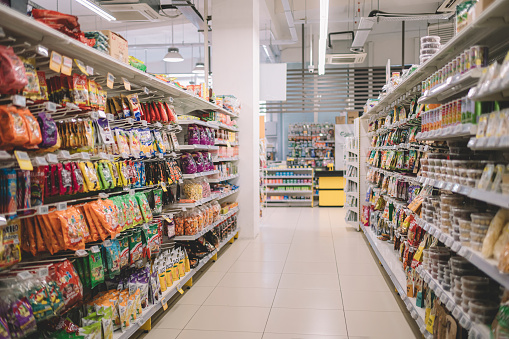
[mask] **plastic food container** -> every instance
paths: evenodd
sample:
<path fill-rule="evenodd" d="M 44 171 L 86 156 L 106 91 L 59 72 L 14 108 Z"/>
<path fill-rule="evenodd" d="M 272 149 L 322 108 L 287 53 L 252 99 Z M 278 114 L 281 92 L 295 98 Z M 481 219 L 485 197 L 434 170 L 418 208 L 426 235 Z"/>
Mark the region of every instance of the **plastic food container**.
<path fill-rule="evenodd" d="M 460 241 L 462 246 L 466 246 L 470 247 L 470 240 L 468 236 L 466 237 L 461 236 L 461 233 L 460 235 Z"/>
<path fill-rule="evenodd" d="M 468 178 L 468 172 L 469 170 L 465 168 L 460 168 L 459 171 L 459 176 L 462 178 Z"/>
<path fill-rule="evenodd" d="M 478 276 L 464 276 L 462 277 L 461 278 L 461 285 L 465 287 L 465 288 L 481 290 L 485 290 L 488 285 L 489 287 L 490 281 L 490 279 L 486 277 Z"/>
<path fill-rule="evenodd" d="M 438 36 L 423 36 L 425 37 L 421 37 L 421 45 L 425 43 L 440 43 L 440 37 Z"/>
<path fill-rule="evenodd" d="M 471 301 L 469 304 L 470 311 L 476 316 L 492 316 L 494 317 L 498 311 L 499 307 L 500 304 L 495 302 L 477 301 Z"/>
<path fill-rule="evenodd" d="M 478 179 L 471 179 L 469 177 L 466 181 L 465 185 L 469 187 L 473 187 L 472 188 L 476 187 Z"/>
<path fill-rule="evenodd" d="M 473 268 L 473 265 L 468 261 L 462 257 L 458 256 L 452 256 L 449 261 L 451 265 L 451 273 L 453 268 Z"/>
<path fill-rule="evenodd" d="M 435 49 L 439 49 L 441 46 L 441 44 L 436 42 L 429 42 L 425 43 L 421 43 L 421 49 L 426 49 L 430 48 Z"/>
<path fill-rule="evenodd" d="M 460 230 L 461 231 L 471 231 L 471 222 L 469 219 L 463 218 L 459 218 L 457 219 Z"/>
<path fill-rule="evenodd" d="M 505 195 L 509 195 L 509 183 L 504 183 L 502 184 L 501 185 L 501 189 L 503 194 Z"/>
<path fill-rule="evenodd" d="M 481 249 L 482 247 L 482 242 L 483 242 L 486 235 L 479 234 L 472 232 L 471 232 L 469 236 L 471 241 L 471 245 L 469 245 L 473 248 L 472 242 L 479 243 L 481 243 Z"/>
<path fill-rule="evenodd" d="M 450 167 L 446 167 L 446 170 L 447 174 L 453 176 L 451 175 L 455 175 L 454 172 L 454 168 Z"/>
<path fill-rule="evenodd" d="M 447 167 L 445 166 L 440 166 L 439 169 L 440 173 L 444 175 L 447 175 Z"/>
<path fill-rule="evenodd" d="M 425 158 L 421 159 L 420 160 L 421 165 L 429 165 L 429 159 Z"/>
<path fill-rule="evenodd" d="M 478 225 L 482 225 L 489 226 L 494 216 L 493 214 L 489 213 L 473 213 L 469 216 L 472 220 L 472 222 Z"/>
<path fill-rule="evenodd" d="M 483 241 L 477 242 L 479 241 L 474 241 L 472 238 L 470 246 L 473 250 L 478 251 L 482 251 Z"/>
<path fill-rule="evenodd" d="M 484 170 L 474 169 L 470 169 L 468 170 L 467 171 L 467 176 L 472 179 L 480 179 L 482 175 L 483 171 Z"/>
<path fill-rule="evenodd" d="M 478 211 L 474 208 L 470 207 L 453 207 L 451 210 L 453 217 L 457 218 L 461 218 L 465 219 L 471 216 L 469 215 Z"/>
<path fill-rule="evenodd" d="M 475 233 L 485 235 L 487 232 L 489 228 L 489 224 L 488 226 L 484 225 L 481 225 L 476 223 L 472 223 L 471 225 L 471 229 L 473 233 Z"/>
<path fill-rule="evenodd" d="M 425 63 L 427 61 L 431 58 L 431 55 L 427 55 L 425 56 L 421 56 L 419 57 L 420 63 L 421 64 Z"/>

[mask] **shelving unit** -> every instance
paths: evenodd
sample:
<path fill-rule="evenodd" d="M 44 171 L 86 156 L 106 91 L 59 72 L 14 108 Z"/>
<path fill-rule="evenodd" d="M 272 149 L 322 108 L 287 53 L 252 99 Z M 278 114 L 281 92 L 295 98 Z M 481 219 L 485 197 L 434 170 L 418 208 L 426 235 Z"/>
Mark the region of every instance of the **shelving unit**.
<path fill-rule="evenodd" d="M 335 145 L 334 136 L 334 124 L 312 124 L 301 123 L 289 125 L 288 140 L 287 165 L 302 166 L 309 166 L 315 168 L 322 168 L 327 167 L 327 164 L 334 163 L 334 149 Z"/>
<path fill-rule="evenodd" d="M 313 207 L 313 176 L 314 170 L 311 168 L 289 168 L 284 167 L 280 168 L 265 168 L 263 172 L 261 192 L 266 196 L 265 205 L 266 207 L 273 203 L 279 204 L 286 203 L 291 206 L 294 203 L 302 204 L 303 203 L 309 203 Z M 279 196 L 282 195 L 286 198 L 279 200 L 271 200 L 270 196 Z M 305 197 L 305 199 L 300 200 L 294 198 L 297 196 Z M 270 189 L 269 188 L 274 188 L 280 187 L 284 190 Z M 282 181 L 280 182 L 271 182 L 275 179 Z M 300 189 L 288 189 L 288 187 L 294 187 Z M 302 180 L 306 180 L 308 182 L 302 182 Z M 293 173 L 293 175 L 288 174 Z M 308 189 L 303 188 L 308 187 Z"/>
<path fill-rule="evenodd" d="M 346 156 L 349 161 L 347 161 L 347 167 L 345 172 L 346 186 L 353 188 L 345 190 L 346 199 L 345 200 L 345 207 L 347 211 L 345 218 L 345 221 L 349 224 L 357 226 L 359 221 L 360 211 L 359 197 L 360 181 L 359 147 L 359 141 L 358 130 L 355 136 L 346 138 Z M 358 120 L 357 123 L 354 127 L 358 127 Z"/>
<path fill-rule="evenodd" d="M 479 206 L 481 212 L 488 210 L 485 205 L 478 205 L 476 201 L 486 203 L 493 213 L 500 207 L 509 209 L 509 196 L 502 193 L 478 189 L 472 181 L 458 182 L 459 173 L 443 172 L 455 159 L 491 159 L 503 163 L 501 153 L 481 153 L 492 150 L 507 151 L 505 136 L 494 139 L 476 137 L 479 125 L 467 123 L 468 118 L 458 119 L 454 106 L 465 101 L 454 101 L 466 97 L 476 101 L 509 100 L 506 89 L 502 86 L 482 95 L 476 94 L 486 69 L 477 67 L 449 77 L 442 83 L 422 92 L 421 84 L 464 51 L 475 45 L 481 45 L 489 48 L 489 60 L 502 59 L 507 51 L 507 40 L 501 43 L 500 38 L 509 34 L 509 24 L 502 19 L 509 9 L 509 1 L 495 0 L 474 21 L 464 28 L 444 45 L 433 56 L 400 82 L 392 91 L 381 95 L 380 100 L 359 119 L 360 125 L 360 197 L 374 198 L 362 202 L 360 213 L 366 209 L 371 213 L 368 221 L 369 227 L 363 226 L 364 219 L 359 225 L 394 284 L 425 337 L 433 337 L 426 329 L 427 318 L 423 308 L 417 307 L 415 299 L 406 297 L 407 274 L 422 278 L 426 291 L 433 290 L 432 298 L 436 298 L 456 321 L 463 336 L 479 339 L 491 336 L 489 327 L 473 316 L 458 298 L 465 300 L 463 290 L 446 282 L 447 273 L 438 274 L 438 279 L 433 279 L 430 267 L 419 263 L 429 259 L 419 259 L 410 266 L 406 260 L 400 261 L 400 252 L 394 250 L 394 242 L 409 254 L 414 252 L 422 239 L 418 238 L 417 246 L 412 240 L 413 233 L 406 232 L 399 218 L 414 221 L 420 234 L 431 238 L 424 247 L 443 247 L 452 256 L 464 257 L 470 270 L 490 278 L 490 284 L 498 283 L 503 288 L 509 288 L 509 274 L 500 273 L 498 260 L 484 258 L 474 243 L 474 235 L 460 233 L 453 217 L 448 217 L 441 200 L 438 206 L 429 207 L 432 200 L 452 193 L 456 197 L 465 197 L 462 207 Z M 414 196 L 401 194 L 406 186 L 423 193 L 424 201 L 417 214 L 411 205 Z M 397 165 L 402 153 L 419 158 L 419 164 L 411 163 L 411 167 L 406 167 L 405 159 Z M 406 128 L 412 137 L 405 140 L 387 138 L 390 132 L 392 136 Z M 438 124 L 432 125 L 436 120 L 429 122 L 424 114 L 436 108 L 440 118 Z M 423 111 L 410 111 L 410 102 L 416 98 L 418 108 L 422 104 L 433 104 L 438 105 L 425 107 Z M 445 161 L 432 169 L 432 154 Z M 401 119 L 397 111 L 399 107 L 404 107 L 406 112 Z M 448 121 L 448 107 L 453 107 L 453 112 Z M 391 213 L 384 213 L 386 206 L 393 209 Z M 487 302 L 487 298 L 477 297 L 481 303 Z M 477 111 L 475 113 L 484 115 L 491 112 Z M 425 158 L 431 163 L 426 169 Z M 386 160 L 395 157 L 393 164 Z M 446 261 L 449 269 L 452 261 Z M 376 207 L 378 201 L 385 202 Z M 433 276 L 437 277 L 437 271 L 433 271 Z"/>

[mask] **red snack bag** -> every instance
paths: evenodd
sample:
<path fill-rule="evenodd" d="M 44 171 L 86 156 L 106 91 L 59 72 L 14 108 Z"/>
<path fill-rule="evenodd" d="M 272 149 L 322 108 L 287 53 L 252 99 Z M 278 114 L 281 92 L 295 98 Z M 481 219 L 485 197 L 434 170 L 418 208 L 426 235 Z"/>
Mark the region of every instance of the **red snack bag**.
<path fill-rule="evenodd" d="M 86 76 L 84 75 L 73 74 L 73 84 L 72 89 L 73 87 L 73 93 L 74 103 L 81 107 L 85 106 L 89 106 L 89 95 Z"/>
<path fill-rule="evenodd" d="M 43 100 L 49 100 L 49 90 L 48 85 L 46 81 L 45 74 L 46 73 L 42 71 L 38 71 L 37 73 L 40 90 L 40 98 Z"/>
<path fill-rule="evenodd" d="M 161 113 L 160 114 L 158 106 L 156 102 L 152 102 L 152 106 L 154 110 L 154 121 L 160 121 L 162 120 Z"/>
<path fill-rule="evenodd" d="M 68 260 L 64 260 L 64 261 L 53 264 L 50 270 L 50 276 L 57 284 L 62 293 L 63 299 L 65 305 L 65 309 L 68 309 L 83 299 L 83 287 L 78 275 L 74 267 Z"/>
<path fill-rule="evenodd" d="M 164 105 L 166 109 L 168 116 L 168 121 L 172 122 L 176 122 L 177 121 L 176 114 L 174 110 L 168 103 L 164 102 Z"/>
<path fill-rule="evenodd" d="M 168 115 L 164 106 L 162 102 L 158 102 L 157 105 L 158 106 L 162 121 L 168 122 Z"/>
<path fill-rule="evenodd" d="M 59 187 L 60 195 L 65 195 L 72 194 L 72 172 L 71 163 L 67 163 L 63 164 L 58 164 L 62 166 L 59 169 Z"/>
<path fill-rule="evenodd" d="M 17 55 L 13 51 L 12 47 L 7 47 L 0 44 L 0 94 L 15 94 L 23 89 L 28 83 L 23 63 Z"/>

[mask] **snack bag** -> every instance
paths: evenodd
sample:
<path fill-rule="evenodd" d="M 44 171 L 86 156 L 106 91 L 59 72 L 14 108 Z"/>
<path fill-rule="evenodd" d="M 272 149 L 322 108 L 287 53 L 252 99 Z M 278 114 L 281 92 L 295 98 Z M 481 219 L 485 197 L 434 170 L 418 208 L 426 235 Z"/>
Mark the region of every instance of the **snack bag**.
<path fill-rule="evenodd" d="M 0 245 L 0 271 L 15 264 L 21 261 L 20 234 L 21 226 L 20 219 L 14 219 L 8 221 L 7 225 L 0 229 L 1 234 Z"/>
<path fill-rule="evenodd" d="M 38 121 L 36 119 L 27 108 L 19 109 L 18 112 L 23 118 L 25 122 L 29 136 L 29 142 L 24 146 L 27 148 L 36 148 L 42 141 L 42 137 L 41 132 Z"/>
<path fill-rule="evenodd" d="M 45 148 L 54 146 L 57 142 L 58 136 L 58 132 L 57 127 L 55 122 L 50 115 L 43 112 L 39 112 L 37 119 L 38 123 L 41 133 L 41 138 L 42 140 L 39 146 Z"/>
<path fill-rule="evenodd" d="M 4 149 L 29 144 L 30 139 L 28 127 L 22 114 L 13 106 L 0 106 L 0 146 Z"/>
<path fill-rule="evenodd" d="M 58 211 L 54 212 L 58 217 L 61 227 L 61 232 L 63 236 L 65 244 L 65 249 L 75 251 L 79 249 L 84 249 L 85 247 L 84 241 L 80 230 L 81 226 L 80 224 L 82 221 L 77 218 L 72 208 L 62 211 Z"/>
<path fill-rule="evenodd" d="M 132 265 L 134 264 L 143 257 L 143 251 L 141 230 L 134 230 L 130 237 L 129 238 L 129 247 L 130 259 L 129 263 Z"/>
<path fill-rule="evenodd" d="M 68 260 L 64 260 L 64 261 L 53 264 L 50 273 L 51 278 L 56 282 L 62 294 L 65 306 L 65 309 L 69 309 L 71 307 L 83 298 L 83 287 L 77 274 L 75 269 L 72 265 Z"/>
<path fill-rule="evenodd" d="M 135 197 L 137 201 L 143 217 L 144 222 L 147 223 L 151 222 L 153 219 L 152 212 L 150 208 L 149 204 L 145 195 L 145 193 L 141 192 L 135 193 Z"/>
<path fill-rule="evenodd" d="M 22 90 L 29 83 L 25 74 L 25 68 L 23 63 L 20 59 L 14 52 L 12 48 L 0 45 L 0 73 L 3 75 L 0 78 L 0 94 L 15 94 Z"/>
<path fill-rule="evenodd" d="M 104 272 L 103 261 L 100 249 L 96 246 L 93 246 L 89 252 L 88 258 L 90 268 L 91 286 L 92 289 L 96 287 L 99 284 L 104 282 Z"/>
<path fill-rule="evenodd" d="M 80 75 L 74 73 L 72 78 L 73 84 L 73 93 L 74 103 L 80 107 L 89 106 L 89 94 L 87 86 L 87 78 L 84 74 Z"/>
<path fill-rule="evenodd" d="M 98 190 L 100 186 L 99 183 L 96 170 L 95 169 L 93 164 L 89 161 L 85 162 L 79 162 L 78 165 L 80 168 L 86 183 L 86 192 L 90 191 L 94 191 Z"/>

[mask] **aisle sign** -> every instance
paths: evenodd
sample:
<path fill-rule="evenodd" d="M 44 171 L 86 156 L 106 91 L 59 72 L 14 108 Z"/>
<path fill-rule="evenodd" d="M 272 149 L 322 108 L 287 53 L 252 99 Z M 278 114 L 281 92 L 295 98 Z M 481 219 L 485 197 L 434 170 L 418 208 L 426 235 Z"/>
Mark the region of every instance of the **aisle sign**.
<path fill-rule="evenodd" d="M 60 73 L 62 62 L 62 56 L 58 53 L 54 51 L 53 50 L 51 54 L 49 68 L 55 72 Z"/>
<path fill-rule="evenodd" d="M 113 89 L 113 86 L 115 77 L 110 73 L 108 73 L 107 76 L 107 86 L 108 88 Z"/>
<path fill-rule="evenodd" d="M 72 59 L 68 57 L 64 56 L 63 55 L 63 59 L 61 69 L 61 73 L 65 75 L 70 76 L 72 75 Z"/>

